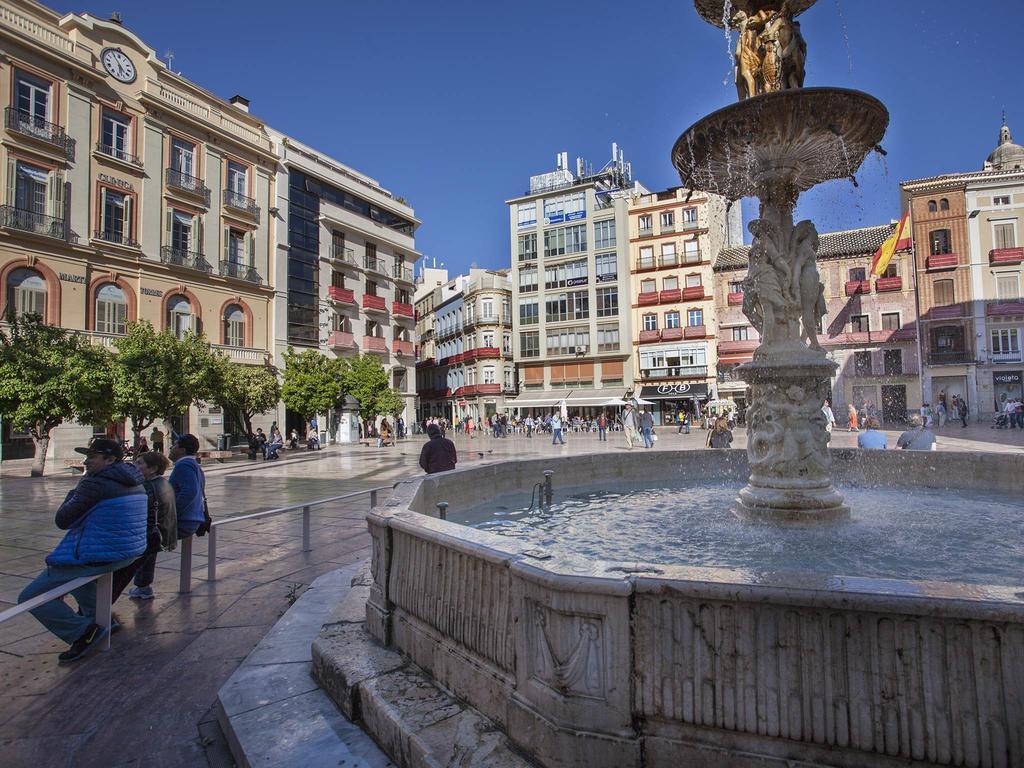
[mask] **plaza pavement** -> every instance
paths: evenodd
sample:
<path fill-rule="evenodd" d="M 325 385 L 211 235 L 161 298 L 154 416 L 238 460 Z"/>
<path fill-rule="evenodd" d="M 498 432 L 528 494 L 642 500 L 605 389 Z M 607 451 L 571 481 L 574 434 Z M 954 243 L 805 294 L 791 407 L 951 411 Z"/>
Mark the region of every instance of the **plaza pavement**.
<path fill-rule="evenodd" d="M 56 654 L 65 648 L 28 615 L 0 625 L 0 758 L 3 768 L 63 766 L 176 766 L 221 768 L 232 764 L 211 709 L 218 689 L 300 592 L 320 574 L 360 562 L 369 556 L 370 544 L 363 520 L 368 503 L 367 497 L 315 510 L 313 515 L 311 552 L 301 552 L 301 522 L 297 512 L 219 529 L 217 582 L 206 583 L 205 542 L 197 541 L 193 565 L 193 592 L 177 594 L 178 552 L 160 555 L 155 600 L 137 603 L 124 597 L 114 607 L 125 628 L 113 638 L 112 649 L 69 667 L 57 667 Z M 312 454 L 289 454 L 279 463 L 210 465 L 207 492 L 213 516 L 222 518 L 383 485 L 420 472 L 416 463 L 422 437 L 414 437 L 390 449 L 348 445 Z M 18 478 L 8 475 L 0 480 L 0 610 L 11 606 L 22 588 L 41 570 L 44 557 L 61 536 L 53 524 L 53 513 L 77 477 Z M 626 449 L 622 433 L 610 433 L 608 442 L 598 442 L 594 434 L 568 434 L 565 446 L 552 446 L 550 436 L 495 438 L 455 436 L 461 466 L 519 458 L 599 451 L 614 455 Z M 993 430 L 980 426 L 947 427 L 939 433 L 940 451 L 1024 451 L 1024 431 Z M 694 429 L 689 436 L 664 428 L 654 450 L 703 448 L 705 433 Z M 855 446 L 857 434 L 835 431 L 832 446 Z M 736 430 L 734 448 L 745 446 L 744 429 Z M 891 446 L 899 432 L 889 432 Z"/>

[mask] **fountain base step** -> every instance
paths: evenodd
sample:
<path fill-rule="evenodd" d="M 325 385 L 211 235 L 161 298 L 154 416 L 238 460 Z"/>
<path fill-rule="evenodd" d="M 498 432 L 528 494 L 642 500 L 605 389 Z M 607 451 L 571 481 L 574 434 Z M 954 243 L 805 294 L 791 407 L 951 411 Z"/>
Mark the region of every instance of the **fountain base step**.
<path fill-rule="evenodd" d="M 778 523 L 807 523 L 845 521 L 850 518 L 850 508 L 843 503 L 843 497 L 831 486 L 815 488 L 770 488 L 751 484 L 741 490 L 732 508 L 733 514 L 744 520 Z"/>

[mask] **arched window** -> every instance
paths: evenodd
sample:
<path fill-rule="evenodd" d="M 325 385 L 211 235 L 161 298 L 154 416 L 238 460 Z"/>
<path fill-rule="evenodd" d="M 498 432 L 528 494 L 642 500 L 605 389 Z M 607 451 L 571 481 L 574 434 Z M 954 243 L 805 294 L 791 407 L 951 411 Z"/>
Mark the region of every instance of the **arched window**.
<path fill-rule="evenodd" d="M 234 303 L 226 308 L 224 316 L 224 328 L 223 337 L 227 346 L 240 347 L 245 347 L 245 316 L 241 307 Z"/>
<path fill-rule="evenodd" d="M 182 295 L 175 295 L 168 302 L 167 328 L 179 339 L 183 338 L 187 332 L 198 333 L 196 319 L 188 298 Z"/>
<path fill-rule="evenodd" d="M 29 315 L 36 315 L 45 320 L 46 316 L 46 302 L 47 288 L 43 276 L 34 270 L 26 268 L 17 268 L 8 276 L 7 305 L 7 313 L 12 313 L 16 316 Z"/>
<path fill-rule="evenodd" d="M 933 213 L 937 212 L 937 205 L 935 200 L 928 200 L 928 212 Z"/>
<path fill-rule="evenodd" d="M 940 201 L 939 207 L 941 211 L 949 211 L 949 200 L 943 197 Z"/>
<path fill-rule="evenodd" d="M 124 291 L 118 286 L 110 282 L 100 287 L 96 294 L 95 303 L 95 331 L 99 333 L 116 334 L 125 334 L 128 312 L 128 302 Z"/>

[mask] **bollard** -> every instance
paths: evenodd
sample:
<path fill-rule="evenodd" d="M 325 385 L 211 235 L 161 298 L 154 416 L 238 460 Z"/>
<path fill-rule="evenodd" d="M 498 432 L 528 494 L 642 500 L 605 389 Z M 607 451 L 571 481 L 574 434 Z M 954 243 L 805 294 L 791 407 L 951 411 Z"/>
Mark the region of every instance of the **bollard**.
<path fill-rule="evenodd" d="M 447 514 L 449 506 L 449 503 L 443 501 L 436 504 L 439 514 L 439 519 L 443 520 L 447 520 Z"/>
<path fill-rule="evenodd" d="M 374 509 L 378 503 L 378 494 L 377 490 L 371 490 L 369 494 L 370 502 L 370 510 Z"/>
<path fill-rule="evenodd" d="M 101 643 L 101 650 L 105 651 L 110 649 L 110 630 L 112 618 L 111 608 L 113 579 L 113 571 L 102 575 L 96 582 L 96 596 L 95 605 L 96 609 L 94 621 L 100 626 L 107 628 L 108 633 Z"/>
<path fill-rule="evenodd" d="M 302 530 L 303 544 L 303 551 L 306 552 L 311 551 L 310 534 L 311 512 L 310 506 L 304 506 L 303 509 Z"/>
<path fill-rule="evenodd" d="M 545 504 L 548 505 L 552 504 L 553 496 L 552 477 L 555 472 L 552 470 L 544 470 L 544 490 Z"/>
<path fill-rule="evenodd" d="M 181 560 L 179 580 L 179 594 L 189 594 L 191 587 L 192 549 L 192 543 L 195 536 L 189 536 L 181 541 Z"/>
<path fill-rule="evenodd" d="M 211 526 L 207 534 L 208 542 L 208 553 L 207 576 L 207 580 L 212 583 L 216 580 L 216 565 L 217 549 L 216 526 Z"/>

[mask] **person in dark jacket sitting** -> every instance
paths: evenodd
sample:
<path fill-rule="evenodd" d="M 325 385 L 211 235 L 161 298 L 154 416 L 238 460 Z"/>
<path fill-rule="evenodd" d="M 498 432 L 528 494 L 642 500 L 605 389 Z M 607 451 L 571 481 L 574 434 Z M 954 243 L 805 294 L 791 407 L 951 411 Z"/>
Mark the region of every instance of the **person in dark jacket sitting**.
<path fill-rule="evenodd" d="M 419 463 L 421 467 L 428 474 L 454 470 L 457 462 L 457 454 L 454 442 L 442 436 L 440 428 L 435 424 L 430 424 L 427 429 L 428 441 L 424 444 L 420 454 Z"/>
<path fill-rule="evenodd" d="M 175 463 L 168 481 L 174 491 L 177 517 L 178 539 L 184 539 L 196 533 L 204 534 L 208 529 L 205 494 L 205 475 L 198 462 L 196 455 L 199 450 L 199 440 L 191 434 L 184 434 L 179 436 L 169 453 L 169 457 Z"/>
<path fill-rule="evenodd" d="M 169 551 L 176 549 L 178 537 L 175 494 L 164 474 L 170 466 L 169 459 L 156 451 L 143 454 L 136 459 L 135 464 L 144 478 L 144 485 L 148 498 L 148 519 L 149 535 L 146 553 L 127 568 L 115 574 L 114 601 L 133 576 L 135 585 L 129 593 L 131 599 L 153 599 L 155 595 L 152 586 L 155 574 L 155 566 L 158 554 L 161 549 Z"/>
<path fill-rule="evenodd" d="M 142 476 L 136 467 L 122 462 L 124 450 L 118 441 L 98 437 L 86 448 L 75 448 L 77 452 L 85 454 L 85 474 L 75 488 L 71 490 L 56 513 L 55 524 L 67 533 L 46 559 L 47 568 L 20 593 L 19 604 L 80 577 L 114 572 L 129 565 L 145 552 L 147 541 L 147 499 Z M 59 598 L 32 609 L 31 613 L 51 632 L 69 644 L 70 648 L 59 655 L 59 664 L 70 663 L 83 657 L 106 637 L 109 629 L 95 624 L 96 602 L 96 582 L 92 581 L 71 592 L 78 604 L 79 614 Z"/>

